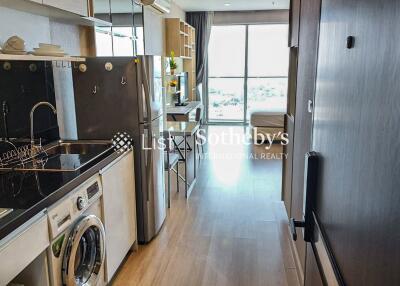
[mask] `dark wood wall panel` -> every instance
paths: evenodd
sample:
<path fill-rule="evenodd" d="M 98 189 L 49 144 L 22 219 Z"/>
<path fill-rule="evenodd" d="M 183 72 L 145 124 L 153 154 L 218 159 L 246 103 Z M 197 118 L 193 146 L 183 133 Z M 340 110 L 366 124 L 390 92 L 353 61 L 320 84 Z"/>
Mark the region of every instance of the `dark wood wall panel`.
<path fill-rule="evenodd" d="M 396 0 L 323 0 L 322 5 L 317 88 L 316 95 L 313 136 L 313 148 L 322 155 L 320 170 L 316 212 L 346 285 L 400 285 L 400 175 L 400 126 L 399 122 L 400 106 L 400 32 L 400 2 Z M 346 49 L 346 40 L 347 36 L 355 36 L 354 48 Z"/>

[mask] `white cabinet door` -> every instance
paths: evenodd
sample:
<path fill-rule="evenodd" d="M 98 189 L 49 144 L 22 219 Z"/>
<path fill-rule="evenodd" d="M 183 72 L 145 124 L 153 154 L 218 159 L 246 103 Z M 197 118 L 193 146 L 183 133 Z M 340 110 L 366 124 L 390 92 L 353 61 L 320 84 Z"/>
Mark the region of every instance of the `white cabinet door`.
<path fill-rule="evenodd" d="M 61 9 L 67 11 L 80 15 L 84 16 L 88 16 L 88 4 L 87 0 L 43 0 L 43 4 Z"/>
<path fill-rule="evenodd" d="M 1 263 L 0 270 L 0 285 L 6 285 L 16 276 L 22 271 L 44 251 L 50 245 L 48 229 L 47 217 L 44 212 L 37 215 L 15 231 L 0 241 L 0 259 Z"/>
<path fill-rule="evenodd" d="M 102 182 L 103 186 L 103 196 L 104 222 L 106 234 L 106 278 L 108 282 L 110 281 L 126 255 L 136 240 L 136 213 L 135 190 L 134 163 L 133 150 L 118 159 L 101 171 Z"/>

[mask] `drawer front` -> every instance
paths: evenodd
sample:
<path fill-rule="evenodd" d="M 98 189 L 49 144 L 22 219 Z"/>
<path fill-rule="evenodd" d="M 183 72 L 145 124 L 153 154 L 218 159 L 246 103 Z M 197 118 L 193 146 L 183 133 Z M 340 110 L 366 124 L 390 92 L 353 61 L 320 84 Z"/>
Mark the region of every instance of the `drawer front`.
<path fill-rule="evenodd" d="M 19 229 L 12 233 L 7 237 L 0 241 L 0 259 L 1 263 L 0 272 L 0 285 L 5 285 L 8 283 L 31 263 L 36 258 L 49 246 L 49 239 L 47 217 L 43 212 L 33 218 L 27 223 Z"/>

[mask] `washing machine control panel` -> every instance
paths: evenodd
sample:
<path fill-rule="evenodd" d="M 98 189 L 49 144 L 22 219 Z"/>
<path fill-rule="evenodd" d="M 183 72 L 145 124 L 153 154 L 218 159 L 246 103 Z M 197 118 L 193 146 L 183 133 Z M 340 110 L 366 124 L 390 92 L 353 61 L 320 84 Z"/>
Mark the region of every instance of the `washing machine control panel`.
<path fill-rule="evenodd" d="M 48 213 L 49 222 L 50 226 L 51 238 L 53 239 L 56 237 L 71 225 L 85 210 L 91 206 L 91 204 L 96 202 L 102 194 L 102 186 L 100 176 L 96 175 L 82 184 L 78 188 L 63 199 L 49 208 Z"/>
<path fill-rule="evenodd" d="M 94 183 L 89 186 L 86 190 L 87 194 L 89 200 L 93 198 L 94 196 L 100 192 L 100 188 L 99 183 L 100 182 L 96 181 Z"/>
<path fill-rule="evenodd" d="M 76 203 L 77 209 L 79 210 L 83 210 L 87 205 L 87 201 L 84 197 L 80 196 L 78 196 Z"/>

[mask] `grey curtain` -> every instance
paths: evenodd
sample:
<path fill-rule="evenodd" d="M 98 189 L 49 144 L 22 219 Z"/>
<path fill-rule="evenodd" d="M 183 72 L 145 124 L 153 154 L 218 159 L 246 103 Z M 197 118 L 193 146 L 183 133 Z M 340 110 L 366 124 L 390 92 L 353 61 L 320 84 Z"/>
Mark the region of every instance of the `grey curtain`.
<path fill-rule="evenodd" d="M 213 25 L 214 12 L 189 12 L 185 14 L 187 23 L 194 27 L 196 31 L 196 71 L 197 75 L 196 82 L 197 85 L 203 84 L 203 86 L 207 86 L 207 77 L 206 73 L 208 56 L 208 46 L 210 38 L 212 23 Z"/>

